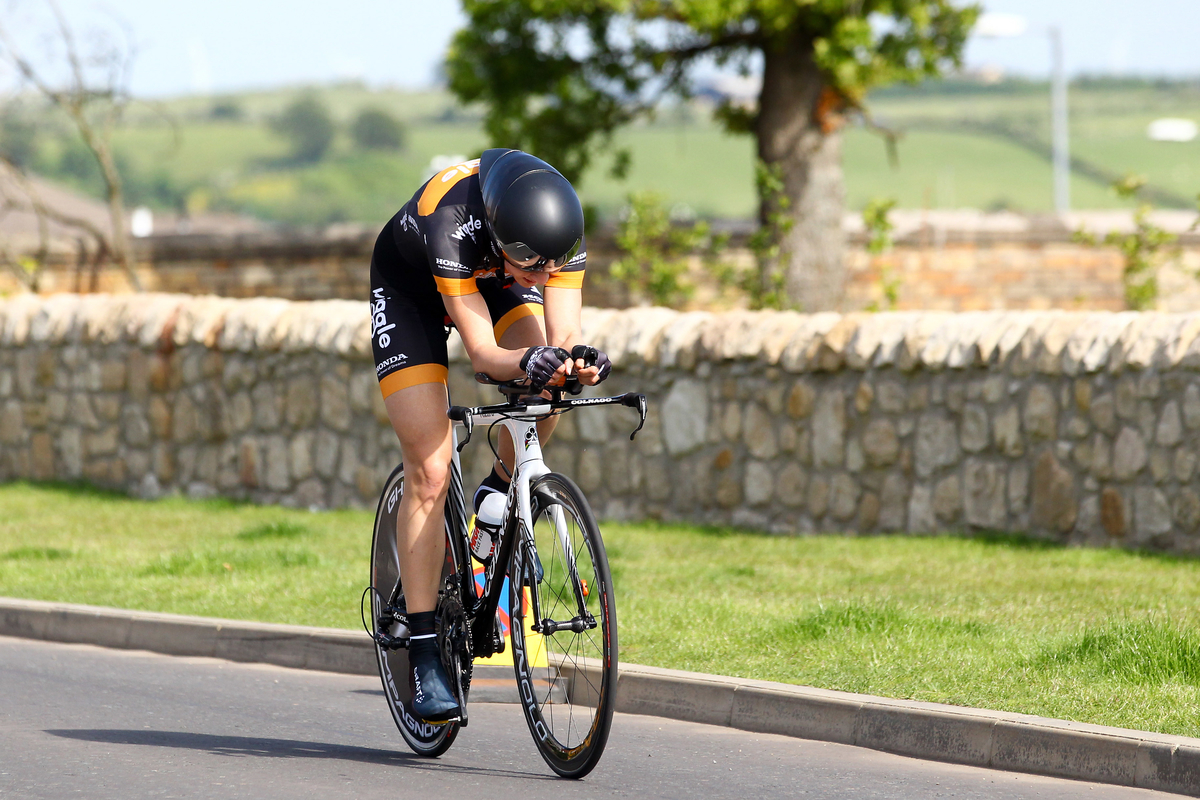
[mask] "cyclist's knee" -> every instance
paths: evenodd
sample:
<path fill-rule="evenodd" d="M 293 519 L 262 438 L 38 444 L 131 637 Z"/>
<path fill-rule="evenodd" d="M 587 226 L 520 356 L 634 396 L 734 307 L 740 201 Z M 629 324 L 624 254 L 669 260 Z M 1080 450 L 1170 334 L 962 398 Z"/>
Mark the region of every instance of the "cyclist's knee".
<path fill-rule="evenodd" d="M 449 465 L 444 461 L 436 458 L 410 464 L 406 462 L 405 467 L 405 493 L 412 496 L 414 500 L 431 503 L 439 501 L 445 494 L 449 481 Z"/>

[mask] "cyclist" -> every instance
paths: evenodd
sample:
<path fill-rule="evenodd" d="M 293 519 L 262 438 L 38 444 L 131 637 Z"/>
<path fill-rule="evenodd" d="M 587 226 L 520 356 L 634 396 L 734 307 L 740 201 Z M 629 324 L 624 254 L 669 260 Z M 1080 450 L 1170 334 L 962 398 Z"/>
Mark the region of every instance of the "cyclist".
<path fill-rule="evenodd" d="M 371 264 L 372 343 L 378 378 L 388 415 L 401 444 L 405 466 L 405 484 L 397 519 L 397 548 L 410 630 L 409 660 L 414 713 L 432 723 L 458 718 L 457 700 L 437 654 L 434 614 L 445 553 L 443 511 L 451 458 L 451 424 L 447 417 L 447 340 L 450 326 L 458 330 L 474 370 L 502 380 L 524 377 L 545 386 L 573 374 L 585 385 L 596 385 L 611 372 L 611 361 L 600 351 L 593 366 L 585 366 L 586 347 L 581 341 L 581 292 L 586 260 L 583 211 L 572 185 L 548 163 L 518 150 L 490 149 L 478 159 L 448 167 L 429 179 L 384 227 L 375 244 Z M 514 447 L 505 430 L 500 440 L 500 457 L 474 496 L 476 512 L 488 491 L 507 492 Z M 553 417 L 538 424 L 539 437 L 545 442 L 556 424 Z"/>

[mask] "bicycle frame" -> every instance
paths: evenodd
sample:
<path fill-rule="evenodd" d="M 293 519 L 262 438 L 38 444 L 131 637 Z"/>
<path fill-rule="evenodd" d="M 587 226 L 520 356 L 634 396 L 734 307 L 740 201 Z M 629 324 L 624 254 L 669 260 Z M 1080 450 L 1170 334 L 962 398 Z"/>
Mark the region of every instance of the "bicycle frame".
<path fill-rule="evenodd" d="M 532 510 L 531 483 L 550 472 L 544 459 L 536 424 L 556 411 L 591 405 L 624 405 L 639 409 L 641 422 L 630 438 L 634 437 L 645 422 L 646 402 L 643 394 L 627 394 L 610 397 L 547 400 L 539 397 L 527 397 L 515 402 L 475 408 L 451 407 L 448 411 L 449 418 L 463 425 L 468 435 L 460 444 L 455 430 L 453 451 L 456 469 L 460 473 L 458 454 L 469 441 L 476 423 L 500 423 L 508 430 L 514 444 L 515 459 L 500 547 L 487 569 L 482 598 L 475 590 L 468 548 L 456 548 L 464 552 L 460 574 L 471 583 L 462 587 L 463 597 L 475 601 L 468 609 L 468 615 L 477 620 L 493 619 L 501 599 L 504 575 L 495 580 L 496 565 L 508 566 L 518 539 L 525 543 L 524 558 L 536 555 L 532 526 Z M 552 506 L 551 517 L 569 560 L 567 564 L 576 593 L 580 591 L 578 577 L 561 509 Z M 475 625 L 472 636 L 472 652 L 475 657 L 486 657 L 496 652 L 491 626 Z M 531 604 L 537 632 L 541 633 L 540 598 L 531 595 Z M 583 598 L 579 595 L 580 608 L 584 607 Z"/>
<path fill-rule="evenodd" d="M 405 651 L 409 645 L 396 541 L 398 504 L 404 481 L 403 463 L 387 479 L 377 507 L 372 548 L 372 580 L 362 597 L 370 596 L 371 621 L 363 624 L 374 641 L 384 688 L 394 720 L 406 741 L 418 754 L 431 757 L 444 753 L 466 722 L 473 661 L 504 650 L 497 609 L 505 598 L 512 604 L 510 623 L 518 685 L 526 718 L 542 756 L 557 774 L 578 778 L 591 770 L 604 747 L 612 717 L 611 690 L 616 681 L 616 634 L 611 601 L 612 587 L 602 542 L 587 500 L 569 478 L 551 471 L 544 458 L 536 424 L 554 413 L 586 405 L 624 405 L 639 410 L 641 418 L 631 440 L 646 422 L 646 401 L 644 395 L 563 399 L 563 393 L 578 394 L 578 384 L 551 389 L 547 397 L 531 395 L 529 386 L 514 381 L 499 382 L 478 374 L 476 380 L 498 386 L 507 399 L 505 403 L 477 408 L 449 407 L 447 417 L 465 428 L 464 438 L 453 425 L 449 488 L 445 504 L 446 555 L 442 565 L 435 623 L 442 662 L 454 683 L 461 717 L 440 729 L 413 716 L 411 694 L 394 676 L 411 668 Z M 476 422 L 502 425 L 517 446 L 497 552 L 485 569 L 480 589 L 471 553 L 460 454 L 471 438 Z M 563 665 L 551 650 L 564 632 L 589 636 L 594 628 L 603 633 L 596 643 L 603 656 L 597 679 L 586 681 L 588 691 L 575 700 L 575 689 L 561 683 L 561 673 L 577 678 L 581 670 L 590 675 L 594 668 L 571 653 Z M 587 738 L 575 743 L 576 723 L 569 707 L 560 732 L 551 706 L 545 717 L 543 704 L 590 703 L 597 709 L 586 726 Z M 527 631 L 548 638 L 535 644 L 536 654 L 531 662 Z M 386 597 L 375 587 L 394 586 Z"/>

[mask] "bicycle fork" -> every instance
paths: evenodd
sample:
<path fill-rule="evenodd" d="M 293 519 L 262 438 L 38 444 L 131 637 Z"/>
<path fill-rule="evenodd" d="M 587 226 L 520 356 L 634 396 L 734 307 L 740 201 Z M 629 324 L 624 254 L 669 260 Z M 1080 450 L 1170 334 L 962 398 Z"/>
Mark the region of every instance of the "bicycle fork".
<path fill-rule="evenodd" d="M 542 604 L 539 589 L 541 579 L 529 580 L 532 622 L 531 627 L 534 632 L 547 636 L 562 631 L 569 630 L 578 633 L 595 628 L 597 623 L 593 615 L 588 612 L 586 602 L 590 589 L 579 574 L 576 556 L 571 541 L 566 516 L 559 504 L 550 503 L 545 506 L 547 514 L 554 528 L 554 534 L 558 541 L 576 605 L 577 613 L 571 620 L 559 621 L 542 616 Z M 533 564 L 540 564 L 533 532 L 523 531 L 523 537 L 527 551 L 522 568 L 531 569 Z"/>

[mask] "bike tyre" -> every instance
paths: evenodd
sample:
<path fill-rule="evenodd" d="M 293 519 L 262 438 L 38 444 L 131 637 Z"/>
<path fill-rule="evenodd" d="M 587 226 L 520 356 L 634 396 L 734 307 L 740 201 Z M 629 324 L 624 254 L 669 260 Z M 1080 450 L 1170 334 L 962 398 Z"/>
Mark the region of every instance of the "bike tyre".
<path fill-rule="evenodd" d="M 604 750 L 611 727 L 617 681 L 618 655 L 616 616 L 611 574 L 599 528 L 584 495 L 568 477 L 552 472 L 532 482 L 530 492 L 534 542 L 543 571 L 540 581 L 524 540 L 517 541 L 509 572 L 522 577 L 510 581 L 510 628 L 514 665 L 521 704 L 535 744 L 546 763 L 560 776 L 575 779 L 584 777 L 596 766 Z M 598 623 L 595 629 L 581 632 L 559 631 L 551 635 L 526 638 L 526 618 L 532 610 L 525 588 L 537 584 L 542 616 L 566 620 L 580 599 Z M 552 506 L 563 508 L 570 547 L 574 550 L 578 576 L 589 583 L 584 597 L 566 592 L 573 580 L 570 576 L 565 551 L 550 515 Z"/>
<path fill-rule="evenodd" d="M 407 745 L 418 755 L 433 758 L 445 753 L 455 740 L 461 726 L 457 722 L 434 726 L 414 716 L 411 711 L 412 699 L 408 681 L 409 663 L 407 650 L 385 650 L 376 644 L 377 663 L 385 697 L 396 725 Z M 399 566 L 395 543 L 397 510 L 403 491 L 404 470 L 402 462 L 390 475 L 381 494 L 375 521 L 372 546 L 371 585 L 377 590 L 371 593 L 372 624 L 378 619 L 382 604 L 389 599 L 388 595 L 399 583 Z"/>

